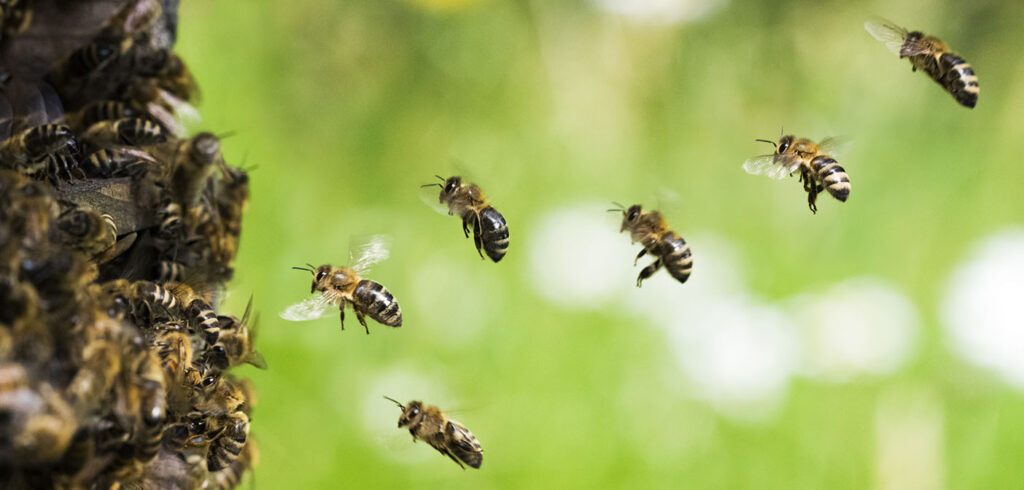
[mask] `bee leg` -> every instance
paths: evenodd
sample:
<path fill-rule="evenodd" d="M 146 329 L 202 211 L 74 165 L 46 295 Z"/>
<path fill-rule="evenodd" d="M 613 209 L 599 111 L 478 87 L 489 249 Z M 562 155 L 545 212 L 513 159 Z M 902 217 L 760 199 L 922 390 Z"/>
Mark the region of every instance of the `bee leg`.
<path fill-rule="evenodd" d="M 816 198 L 819 191 L 817 186 L 812 185 L 811 189 L 808 192 L 808 201 L 809 207 L 813 214 L 816 214 Z"/>
<path fill-rule="evenodd" d="M 368 327 L 363 314 L 362 313 L 362 312 L 358 310 L 359 309 L 355 310 L 358 322 L 364 327 L 365 331 L 366 329 L 366 334 L 370 334 L 369 333 Z"/>
<path fill-rule="evenodd" d="M 654 262 L 643 269 L 640 273 L 637 280 L 637 287 L 641 287 L 642 281 L 652 276 L 658 269 L 662 267 L 662 261 L 660 258 Z"/>
<path fill-rule="evenodd" d="M 340 315 L 341 329 L 344 330 L 344 321 L 345 315 L 344 304 L 342 304 L 340 310 Z"/>
<path fill-rule="evenodd" d="M 465 471 L 465 467 L 462 463 L 462 462 L 457 459 L 451 452 L 446 449 L 443 454 L 445 454 L 454 461 Z"/>
<path fill-rule="evenodd" d="M 474 223 L 474 242 L 479 255 L 482 260 L 484 259 L 482 252 L 482 234 L 483 232 L 478 215 L 475 216 Z"/>
<path fill-rule="evenodd" d="M 464 235 L 467 239 L 469 237 L 468 224 L 467 220 L 463 220 L 462 224 L 463 232 L 464 230 Z"/>
<path fill-rule="evenodd" d="M 636 257 L 634 261 L 634 266 L 635 268 L 640 258 L 642 258 L 647 252 L 646 248 L 643 248 L 640 252 Z"/>

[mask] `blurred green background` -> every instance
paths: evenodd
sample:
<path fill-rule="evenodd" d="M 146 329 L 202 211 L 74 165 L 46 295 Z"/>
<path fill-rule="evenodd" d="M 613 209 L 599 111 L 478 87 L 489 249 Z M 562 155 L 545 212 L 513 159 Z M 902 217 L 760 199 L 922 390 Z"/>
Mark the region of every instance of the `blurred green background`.
<path fill-rule="evenodd" d="M 963 360 L 942 325 L 952 275 L 980 240 L 1023 222 L 1024 3 L 1017 1 L 876 1 L 602 0 L 565 2 L 460 0 L 300 0 L 293 2 L 182 2 L 179 47 L 203 89 L 201 129 L 238 132 L 224 143 L 229 164 L 256 166 L 235 277 L 223 308 L 239 314 L 251 292 L 260 315 L 258 344 L 271 369 L 243 368 L 259 389 L 251 433 L 262 449 L 254 481 L 261 488 L 1023 488 L 1024 396 L 996 373 Z M 342 333 L 335 313 L 314 322 L 286 323 L 277 312 L 306 297 L 311 278 L 291 265 L 346 262 L 351 235 L 390 234 L 393 255 L 370 275 L 390 289 L 403 306 L 405 325 L 398 330 L 372 324 L 368 337 L 351 315 Z M 775 138 L 780 129 L 815 139 L 838 134 L 854 142 L 841 160 L 853 183 L 848 203 L 822 195 L 814 216 L 795 177 L 781 183 L 743 173 L 741 162 L 770 148 L 754 138 Z M 869 36 L 861 25 L 872 14 L 940 36 L 976 68 L 982 89 L 977 109 L 968 110 Z M 604 212 L 611 200 L 657 207 L 694 248 L 695 275 L 683 286 L 662 273 L 637 290 L 628 236 L 618 234 L 618 217 Z M 508 220 L 513 244 L 500 264 L 481 261 L 455 218 L 434 213 L 420 200 L 418 186 L 458 170 L 468 172 Z M 399 410 L 381 396 L 435 403 L 473 431 L 486 449 L 482 470 L 464 470 L 396 427 Z M 831 350 L 855 342 L 863 355 L 854 368 L 833 370 Z M 879 290 L 903 313 L 890 315 L 870 291 Z M 830 337 L 832 321 L 849 327 Z M 1002 319 L 1024 330 L 1018 317 Z"/>

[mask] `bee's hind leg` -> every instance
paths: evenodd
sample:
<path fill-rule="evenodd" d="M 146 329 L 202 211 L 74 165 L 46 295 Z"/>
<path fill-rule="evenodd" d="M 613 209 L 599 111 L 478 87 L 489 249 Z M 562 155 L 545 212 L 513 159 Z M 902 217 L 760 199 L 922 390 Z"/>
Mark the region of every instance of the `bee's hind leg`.
<path fill-rule="evenodd" d="M 480 222 L 478 214 L 474 221 L 474 242 L 479 255 L 481 259 L 485 259 L 482 252 L 483 241 L 482 236 L 483 231 Z"/>
<path fill-rule="evenodd" d="M 340 309 L 340 321 L 341 329 L 344 330 L 344 322 L 345 314 L 344 305 L 343 303 Z"/>
<path fill-rule="evenodd" d="M 362 312 L 357 309 L 355 311 L 357 318 L 359 322 L 364 328 L 366 330 L 366 334 L 369 334 L 369 332 L 367 324 L 365 320 L 365 318 Z"/>
<path fill-rule="evenodd" d="M 637 287 L 641 287 L 643 280 L 647 279 L 653 275 L 656 271 L 662 267 L 662 261 L 660 258 L 654 262 L 643 269 L 640 273 L 637 279 Z"/>
<path fill-rule="evenodd" d="M 635 268 L 640 258 L 642 258 L 647 252 L 646 248 L 643 248 L 640 252 L 636 257 L 634 261 L 634 266 Z"/>

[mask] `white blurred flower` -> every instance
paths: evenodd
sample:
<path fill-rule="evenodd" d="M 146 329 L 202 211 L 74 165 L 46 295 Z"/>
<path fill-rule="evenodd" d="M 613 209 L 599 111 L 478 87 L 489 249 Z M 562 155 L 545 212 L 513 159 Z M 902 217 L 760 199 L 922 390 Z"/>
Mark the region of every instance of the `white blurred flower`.
<path fill-rule="evenodd" d="M 484 326 L 492 322 L 495 316 L 495 306 L 504 296 L 504 285 L 491 274 L 475 274 L 472 261 L 465 261 L 465 257 L 455 260 L 439 255 L 424 258 L 413 274 L 412 289 L 417 292 L 408 301 L 412 302 L 416 311 L 434 313 L 423 316 L 422 321 L 429 323 L 430 329 L 438 334 L 437 338 L 443 338 L 446 345 L 460 344 L 471 339 Z M 457 292 L 457 306 L 445 308 L 453 291 Z M 412 307 L 406 311 L 413 311 Z"/>
<path fill-rule="evenodd" d="M 832 381 L 846 381 L 861 375 L 884 375 L 895 371 L 904 365 L 912 353 L 920 328 L 920 315 L 913 303 L 894 286 L 873 278 L 857 278 L 836 284 L 821 292 L 807 293 L 793 300 L 793 314 L 802 328 L 804 336 L 803 369 L 809 375 Z"/>
<path fill-rule="evenodd" d="M 726 0 L 592 0 L 598 8 L 613 13 L 623 15 L 641 22 L 661 24 L 675 24 L 680 22 L 696 20 L 708 15 L 724 5 Z"/>
<path fill-rule="evenodd" d="M 632 257 L 640 250 L 629 245 L 629 235 L 618 233 L 619 222 L 609 218 L 610 213 L 604 212 L 610 204 L 592 203 L 556 210 L 540 220 L 526 236 L 531 237 L 528 244 L 530 283 L 537 288 L 539 296 L 564 308 L 595 310 L 606 308 L 609 303 L 635 283 L 635 273 L 630 269 Z"/>
<path fill-rule="evenodd" d="M 1024 229 L 1018 228 L 1004 231 L 985 239 L 971 250 L 966 261 L 958 266 L 951 275 L 944 295 L 940 314 L 948 337 L 947 341 L 954 352 L 969 362 L 993 371 L 1018 389 L 1024 389 L 1024 318 L 1021 314 L 1019 302 L 1024 301 Z"/>

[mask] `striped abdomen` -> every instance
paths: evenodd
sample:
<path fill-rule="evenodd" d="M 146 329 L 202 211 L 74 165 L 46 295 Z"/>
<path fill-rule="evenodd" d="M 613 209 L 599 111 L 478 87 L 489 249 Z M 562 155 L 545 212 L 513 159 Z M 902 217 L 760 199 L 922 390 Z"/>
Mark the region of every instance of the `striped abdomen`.
<path fill-rule="evenodd" d="M 212 443 L 209 449 L 207 464 L 209 471 L 217 471 L 227 467 L 237 460 L 246 443 L 249 430 L 249 418 L 242 412 L 235 412 L 228 416 L 230 425 L 224 429 Z"/>
<path fill-rule="evenodd" d="M 100 41 L 92 43 L 73 52 L 68 61 L 68 74 L 72 77 L 79 77 L 92 73 L 111 61 L 118 54 L 119 48 L 116 44 Z"/>
<path fill-rule="evenodd" d="M 355 307 L 374 320 L 387 326 L 398 327 L 402 325 L 401 309 L 392 294 L 382 285 L 374 281 L 364 279 L 359 282 L 354 292 Z"/>
<path fill-rule="evenodd" d="M 833 197 L 842 202 L 846 201 L 850 192 L 850 182 L 847 173 L 835 160 L 828 156 L 820 155 L 814 158 L 811 162 L 811 166 L 816 176 L 818 181 Z"/>
<path fill-rule="evenodd" d="M 492 207 L 488 206 L 479 212 L 478 224 L 479 234 L 479 243 L 483 248 L 488 257 L 494 262 L 498 262 L 504 257 L 507 252 L 510 241 L 509 238 L 509 233 L 505 219 L 499 212 Z"/>
<path fill-rule="evenodd" d="M 158 306 L 169 312 L 175 311 L 179 305 L 178 301 L 174 295 L 167 289 L 157 284 L 146 281 L 140 281 L 135 283 L 136 293 L 145 303 L 150 303 Z"/>
<path fill-rule="evenodd" d="M 29 154 L 31 160 L 37 160 L 66 147 L 73 139 L 73 134 L 70 128 L 64 125 L 56 124 L 44 124 L 27 129 L 22 135 L 24 147 Z"/>
<path fill-rule="evenodd" d="M 82 111 L 81 123 L 80 124 L 81 128 L 87 128 L 98 122 L 108 120 L 115 120 L 134 116 L 134 112 L 129 106 L 121 101 L 103 101 L 95 102 L 85 107 Z"/>
<path fill-rule="evenodd" d="M 928 73 L 942 86 L 962 105 L 971 108 L 975 107 L 979 92 L 978 78 L 969 64 L 959 57 L 951 53 L 943 53 L 938 60 L 938 76 Z"/>
<path fill-rule="evenodd" d="M 202 330 L 206 334 L 207 342 L 213 344 L 219 336 L 220 330 L 220 323 L 215 311 L 207 302 L 201 299 L 195 299 L 189 305 L 189 313 L 192 317 L 198 329 Z"/>
<path fill-rule="evenodd" d="M 163 425 L 166 413 L 166 392 L 164 386 L 159 382 L 152 380 L 144 380 L 143 399 L 141 405 L 141 415 L 142 429 L 138 434 L 139 441 L 136 446 L 136 458 L 143 462 L 151 461 L 159 451 L 163 434 Z"/>
<path fill-rule="evenodd" d="M 175 261 L 163 260 L 158 263 L 156 268 L 157 280 L 160 282 L 176 282 L 181 281 L 184 276 L 185 270 L 184 265 Z"/>
<path fill-rule="evenodd" d="M 137 164 L 141 164 L 140 160 L 132 154 L 118 150 L 113 150 L 101 149 L 89 155 L 81 166 L 88 175 L 96 177 L 109 177 L 125 175 L 132 173 L 131 170 Z"/>
<path fill-rule="evenodd" d="M 674 232 L 668 231 L 662 237 L 659 244 L 655 245 L 655 250 L 649 250 L 661 259 L 663 266 L 667 269 L 671 276 L 680 282 L 685 283 L 691 274 L 693 262 L 690 248 L 683 238 Z"/>
<path fill-rule="evenodd" d="M 136 146 L 148 146 L 164 142 L 166 138 L 162 131 L 161 127 L 152 121 L 141 118 L 126 118 L 115 121 L 115 130 L 121 143 Z"/>

